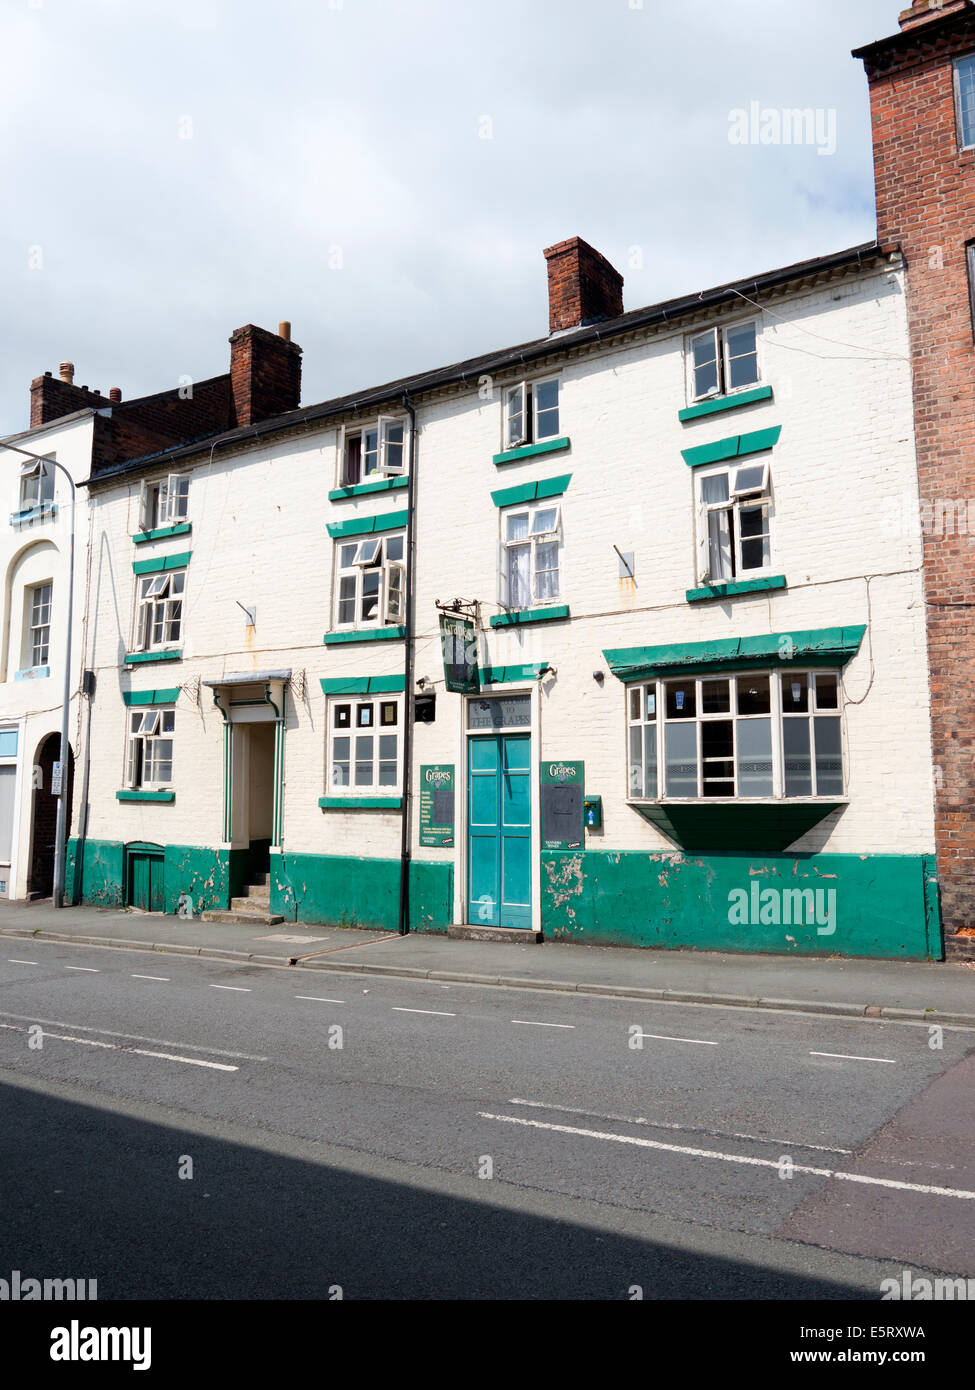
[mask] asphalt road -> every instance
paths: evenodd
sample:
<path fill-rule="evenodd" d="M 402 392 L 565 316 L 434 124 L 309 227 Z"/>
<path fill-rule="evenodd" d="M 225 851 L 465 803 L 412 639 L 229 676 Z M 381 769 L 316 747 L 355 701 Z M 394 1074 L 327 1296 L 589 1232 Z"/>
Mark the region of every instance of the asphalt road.
<path fill-rule="evenodd" d="M 97 1278 L 99 1298 L 567 1298 L 877 1299 L 881 1280 L 904 1270 L 975 1277 L 975 1146 L 971 1129 L 975 1033 L 882 1021 L 807 1016 L 234 965 L 202 959 L 27 941 L 0 941 L 0 1276 Z"/>

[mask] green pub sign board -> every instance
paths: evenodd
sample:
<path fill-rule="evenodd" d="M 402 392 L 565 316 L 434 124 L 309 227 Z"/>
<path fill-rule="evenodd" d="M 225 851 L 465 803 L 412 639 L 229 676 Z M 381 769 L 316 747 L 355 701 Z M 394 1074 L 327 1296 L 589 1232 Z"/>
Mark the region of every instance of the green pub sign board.
<path fill-rule="evenodd" d="M 472 622 L 441 613 L 440 626 L 445 678 L 445 687 L 447 691 L 466 694 L 476 694 L 480 692 L 480 683 L 477 656 L 477 635 Z"/>
<path fill-rule="evenodd" d="M 430 847 L 454 847 L 454 822 L 455 770 L 454 765 L 439 764 L 435 765 L 421 765 L 420 808 L 420 845 Z"/>
<path fill-rule="evenodd" d="M 541 764 L 541 799 L 542 845 L 545 850 L 576 850 L 583 847 L 584 837 L 583 810 L 584 786 L 584 761 L 565 762 L 553 760 Z"/>

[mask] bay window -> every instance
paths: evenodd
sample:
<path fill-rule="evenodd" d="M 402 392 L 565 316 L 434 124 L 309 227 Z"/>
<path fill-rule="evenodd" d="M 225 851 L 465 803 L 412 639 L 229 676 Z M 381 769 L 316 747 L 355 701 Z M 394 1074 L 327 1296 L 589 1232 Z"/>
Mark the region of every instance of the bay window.
<path fill-rule="evenodd" d="M 726 676 L 670 678 L 628 688 L 628 799 L 635 801 L 842 797 L 844 790 L 839 674 L 834 671 L 755 671 Z"/>

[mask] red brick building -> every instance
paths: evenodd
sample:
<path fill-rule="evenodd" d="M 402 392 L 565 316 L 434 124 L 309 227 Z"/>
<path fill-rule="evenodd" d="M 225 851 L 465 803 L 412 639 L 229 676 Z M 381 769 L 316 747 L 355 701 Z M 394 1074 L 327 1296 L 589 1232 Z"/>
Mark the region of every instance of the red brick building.
<path fill-rule="evenodd" d="M 920 494 L 922 511 L 936 801 L 938 865 L 945 936 L 975 925 L 975 5 L 969 0 L 919 0 L 900 15 L 900 32 L 854 52 L 863 61 L 870 85 L 879 241 L 885 248 L 900 247 L 906 259 Z"/>

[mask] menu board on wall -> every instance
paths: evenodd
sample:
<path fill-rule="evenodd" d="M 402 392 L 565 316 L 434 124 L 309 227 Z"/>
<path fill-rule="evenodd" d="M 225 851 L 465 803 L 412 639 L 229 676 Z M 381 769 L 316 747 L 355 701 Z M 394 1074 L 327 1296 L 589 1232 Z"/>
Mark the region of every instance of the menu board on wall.
<path fill-rule="evenodd" d="M 420 845 L 432 847 L 452 847 L 454 843 L 454 830 L 455 770 L 454 765 L 421 765 L 420 800 Z"/>

